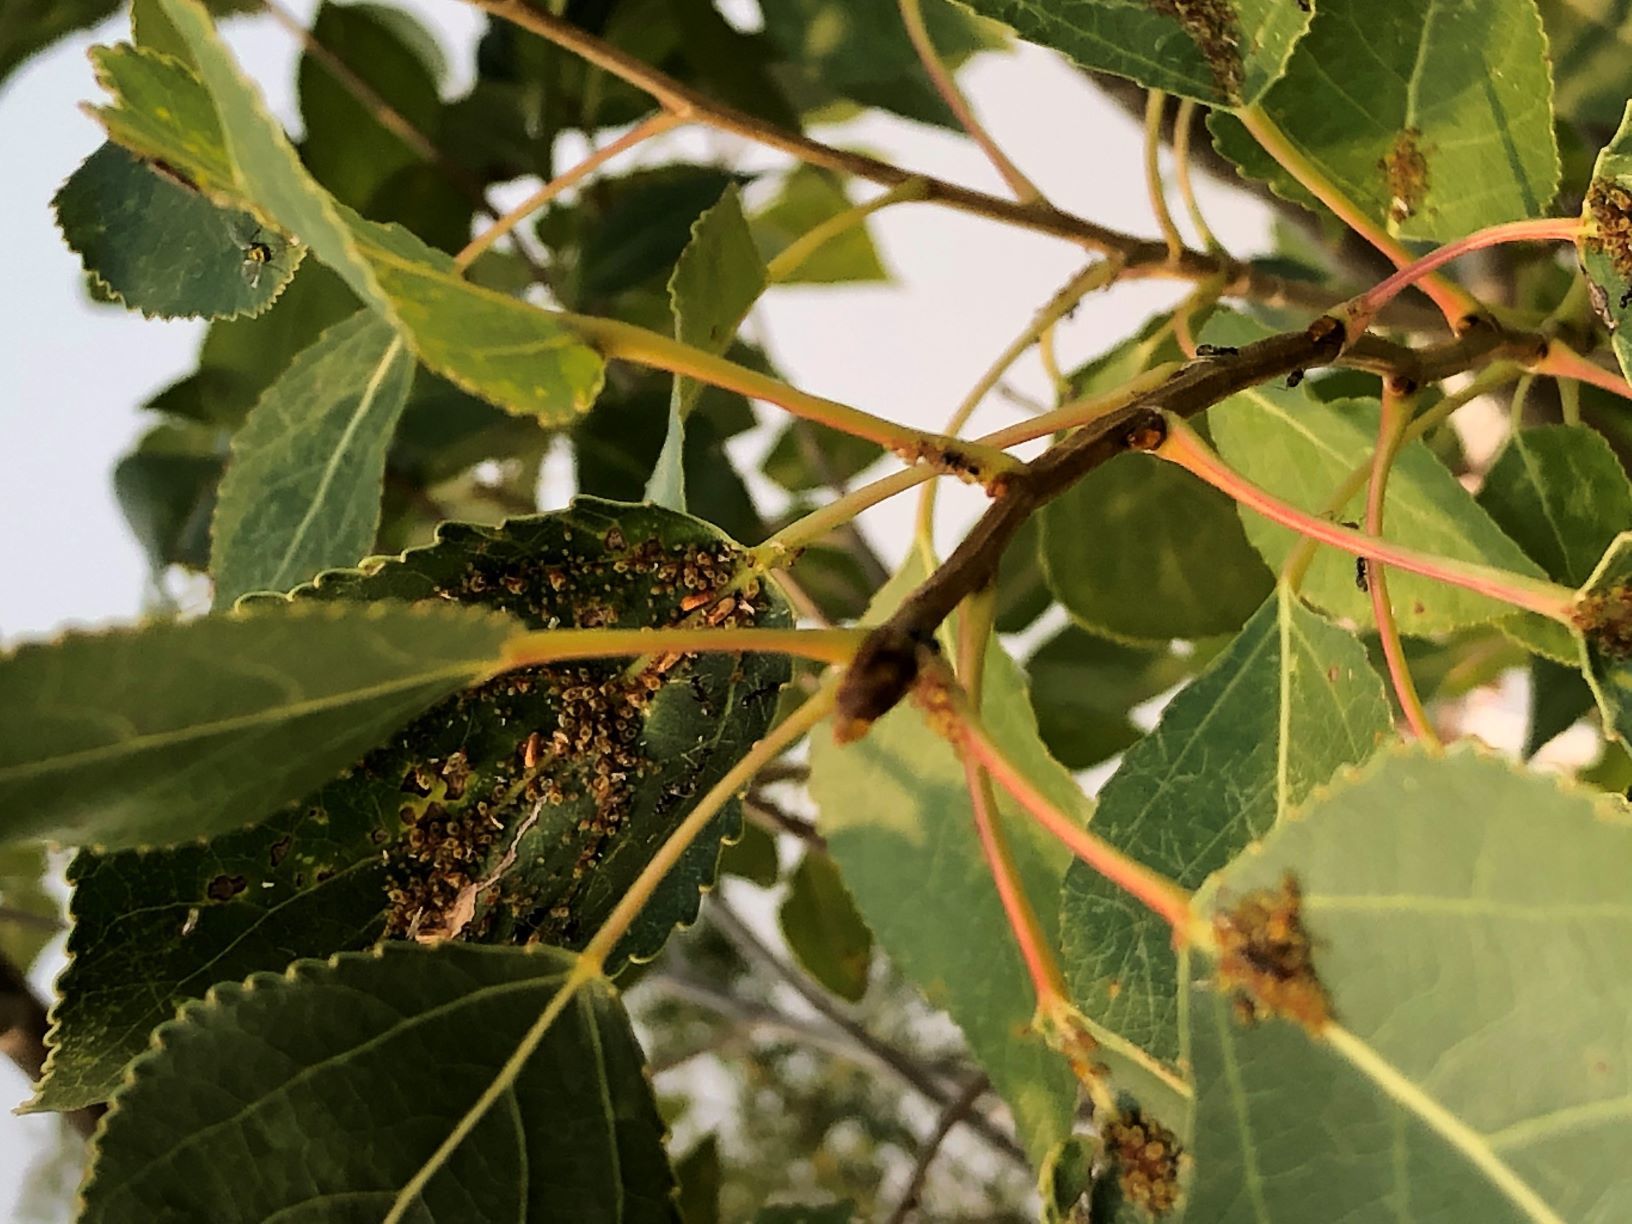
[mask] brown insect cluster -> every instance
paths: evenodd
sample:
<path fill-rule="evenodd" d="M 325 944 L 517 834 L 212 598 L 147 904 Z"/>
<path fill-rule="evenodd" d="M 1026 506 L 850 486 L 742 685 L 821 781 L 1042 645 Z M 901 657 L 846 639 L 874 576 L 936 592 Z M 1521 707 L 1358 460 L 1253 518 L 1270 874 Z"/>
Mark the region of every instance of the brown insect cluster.
<path fill-rule="evenodd" d="M 695 657 L 670 653 L 653 658 L 637 671 L 620 659 L 519 669 L 454 698 L 415 725 L 463 728 L 461 749 L 410 768 L 402 781 L 404 836 L 385 852 L 389 877 L 386 936 L 571 941 L 575 900 L 629 818 L 641 778 L 662 767 L 648 756 L 642 743 L 648 705 Z M 585 547 L 570 568 L 531 549 L 497 557 L 484 554 L 437 586 L 441 597 L 504 609 L 537 627 L 597 627 L 632 621 L 641 624 L 697 622 L 720 626 L 750 623 L 757 614 L 757 588 L 726 593 L 737 577 L 737 559 L 727 545 L 670 547 L 653 538 L 630 544 L 615 525 L 599 540 L 605 551 Z M 518 871 L 509 872 L 522 831 L 533 814 L 539 829 L 559 831 L 531 845 Z"/>
<path fill-rule="evenodd" d="M 1125 1200 L 1158 1217 L 1173 1211 L 1179 1197 L 1182 1148 L 1174 1134 L 1158 1122 L 1144 1118 L 1136 1108 L 1104 1126 L 1102 1133 L 1106 1157 L 1114 1163 L 1120 1190 Z"/>
<path fill-rule="evenodd" d="M 1158 12 L 1177 20 L 1195 44 L 1206 62 L 1218 91 L 1233 102 L 1241 99 L 1244 77 L 1239 28 L 1234 6 L 1226 0 L 1153 0 L 1153 6 Z"/>
<path fill-rule="evenodd" d="M 1239 1019 L 1250 1024 L 1271 1016 L 1286 1017 L 1317 1033 L 1331 1018 L 1329 1002 L 1314 968 L 1311 940 L 1301 920 L 1301 894 L 1296 879 L 1288 872 L 1278 889 L 1258 889 L 1246 895 L 1235 907 L 1219 914 L 1213 924 L 1219 951 L 1219 977 L 1224 986 L 1230 989 Z"/>
<path fill-rule="evenodd" d="M 1604 253 L 1616 274 L 1624 281 L 1632 282 L 1632 191 L 1610 180 L 1599 178 L 1591 183 L 1585 198 L 1585 208 L 1592 221 L 1592 231 L 1583 239 L 1587 245 Z M 1632 298 L 1632 287 L 1620 297 L 1619 307 L 1624 310 Z"/>
<path fill-rule="evenodd" d="M 1585 637 L 1605 655 L 1616 661 L 1632 658 L 1632 587 L 1622 584 L 1605 591 L 1588 592 L 1579 599 L 1572 612 L 1575 624 Z"/>
<path fill-rule="evenodd" d="M 1384 175 L 1390 196 L 1389 216 L 1397 225 L 1415 214 L 1427 193 L 1429 181 L 1428 161 L 1421 147 L 1421 131 L 1413 127 L 1403 130 L 1395 140 L 1387 155 L 1379 161 L 1379 167 Z"/>

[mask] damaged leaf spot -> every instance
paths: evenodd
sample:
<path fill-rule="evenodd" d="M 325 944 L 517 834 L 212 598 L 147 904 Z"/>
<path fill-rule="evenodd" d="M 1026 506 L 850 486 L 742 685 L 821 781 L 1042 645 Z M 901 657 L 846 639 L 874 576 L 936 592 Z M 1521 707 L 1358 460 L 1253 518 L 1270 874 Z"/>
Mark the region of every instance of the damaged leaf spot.
<path fill-rule="evenodd" d="M 1134 1109 L 1103 1127 L 1104 1152 L 1114 1167 L 1123 1198 L 1153 1216 L 1160 1217 L 1172 1211 L 1179 1199 L 1182 1147 L 1172 1131 Z"/>
<path fill-rule="evenodd" d="M 1574 623 L 1583 635 L 1606 656 L 1617 661 L 1632 658 L 1632 588 L 1621 584 L 1608 590 L 1588 592 L 1579 599 L 1572 612 Z"/>
<path fill-rule="evenodd" d="M 1152 0 L 1153 6 L 1159 13 L 1177 20 L 1197 47 L 1208 66 L 1216 88 L 1223 97 L 1237 103 L 1241 102 L 1244 73 L 1239 26 L 1235 12 L 1228 0 Z"/>
<path fill-rule="evenodd" d="M 1389 211 L 1390 220 L 1397 225 L 1415 215 L 1427 193 L 1429 181 L 1427 160 L 1421 146 L 1421 131 L 1413 127 L 1401 131 L 1390 151 L 1378 164 L 1385 177 L 1390 198 Z"/>
<path fill-rule="evenodd" d="M 1614 182 L 1600 178 L 1593 181 L 1587 193 L 1584 209 L 1591 220 L 1591 232 L 1583 237 L 1583 245 L 1606 256 L 1615 274 L 1624 282 L 1632 282 L 1632 191 Z M 1624 310 L 1632 300 L 1632 285 L 1628 286 L 1619 299 L 1618 308 Z"/>
<path fill-rule="evenodd" d="M 1219 977 L 1224 988 L 1231 992 L 1238 1018 L 1247 1024 L 1278 1015 L 1317 1033 L 1331 1018 L 1330 1004 L 1314 968 L 1311 940 L 1301 920 L 1301 894 L 1296 879 L 1288 872 L 1278 889 L 1258 889 L 1246 895 L 1234 908 L 1222 912 L 1214 918 L 1214 931 L 1219 950 Z"/>

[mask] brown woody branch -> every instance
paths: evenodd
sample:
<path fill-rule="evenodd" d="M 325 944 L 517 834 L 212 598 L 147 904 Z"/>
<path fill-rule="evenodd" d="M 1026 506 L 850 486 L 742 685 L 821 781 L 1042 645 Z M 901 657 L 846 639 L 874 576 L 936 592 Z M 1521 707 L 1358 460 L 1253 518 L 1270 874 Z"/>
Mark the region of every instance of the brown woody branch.
<path fill-rule="evenodd" d="M 996 500 L 945 562 L 866 638 L 849 666 L 838 691 L 834 730 L 841 740 L 855 739 L 899 702 L 917 680 L 922 651 L 933 649 L 935 630 L 962 600 L 994 582 L 1002 554 L 1026 519 L 1087 474 L 1124 451 L 1158 446 L 1164 437 L 1161 411 L 1189 418 L 1236 393 L 1267 381 L 1339 362 L 1362 369 L 1401 375 L 1422 385 L 1464 371 L 1501 355 L 1533 362 L 1546 343 L 1532 334 L 1507 333 L 1483 321 L 1449 343 L 1418 350 L 1366 335 L 1344 350 L 1344 329 L 1336 319 L 1322 315 L 1304 331 L 1276 335 L 1234 351 L 1189 362 L 1157 388 L 1102 419 L 1071 434 L 1005 481 Z"/>
<path fill-rule="evenodd" d="M 542 37 L 650 95 L 661 107 L 688 121 L 701 123 L 786 153 L 803 162 L 890 187 L 921 181 L 924 200 L 1049 235 L 1120 260 L 1123 279 L 1155 277 L 1193 281 L 1222 278 L 1222 295 L 1317 311 L 1331 307 L 1331 297 L 1317 285 L 1276 276 L 1248 262 L 1186 248 L 1172 259 L 1164 242 L 1140 238 L 1100 225 L 1041 200 L 1011 200 L 910 171 L 878 159 L 825 144 L 716 101 L 577 26 L 521 0 L 467 0 L 471 4 Z M 1391 302 L 1387 322 L 1415 329 L 1438 330 L 1444 326 L 1438 312 L 1410 303 Z"/>

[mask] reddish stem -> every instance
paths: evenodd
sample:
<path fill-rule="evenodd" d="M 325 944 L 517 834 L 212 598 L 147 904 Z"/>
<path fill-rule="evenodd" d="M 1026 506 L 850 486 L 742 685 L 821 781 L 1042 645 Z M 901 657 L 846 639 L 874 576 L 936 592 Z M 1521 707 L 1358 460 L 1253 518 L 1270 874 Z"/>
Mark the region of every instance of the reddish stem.
<path fill-rule="evenodd" d="M 1589 384 L 1623 398 L 1632 399 L 1632 388 L 1625 378 L 1583 357 L 1555 338 L 1549 342 L 1546 355 L 1538 362 L 1529 368 L 1530 372 L 1556 378 L 1566 378 Z"/>
<path fill-rule="evenodd" d="M 1574 241 L 1581 223 L 1578 217 L 1518 221 L 1484 229 L 1447 244 L 1408 264 L 1380 283 L 1351 301 L 1346 309 L 1351 335 L 1358 336 L 1384 306 L 1406 288 L 1420 281 L 1445 264 L 1471 251 L 1517 242 L 1556 241 Z"/>
<path fill-rule="evenodd" d="M 1422 553 L 1384 541 L 1311 514 L 1280 500 L 1231 469 L 1180 419 L 1167 417 L 1167 438 L 1154 453 L 1185 468 L 1237 501 L 1274 522 L 1354 556 L 1366 557 L 1469 590 L 1569 625 L 1576 594 L 1566 587 L 1481 565 Z"/>

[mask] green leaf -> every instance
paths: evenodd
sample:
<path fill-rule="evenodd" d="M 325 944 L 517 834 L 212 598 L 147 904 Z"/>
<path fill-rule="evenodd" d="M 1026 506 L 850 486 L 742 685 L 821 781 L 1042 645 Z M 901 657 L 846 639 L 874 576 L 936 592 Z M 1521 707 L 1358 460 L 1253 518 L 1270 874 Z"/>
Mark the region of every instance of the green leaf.
<path fill-rule="evenodd" d="M 791 951 L 810 975 L 840 998 L 857 1003 L 866 992 L 872 956 L 873 936 L 858 912 L 833 862 L 824 855 L 807 851 L 790 879 L 790 889 L 778 912 L 780 927 Z"/>
<path fill-rule="evenodd" d="M 1512 437 L 1485 478 L 1477 500 L 1497 525 L 1540 565 L 1546 576 L 1573 588 L 1584 584 L 1618 532 L 1632 522 L 1632 488 L 1615 454 L 1601 434 L 1582 426 L 1546 425 L 1521 430 Z M 1537 616 L 1526 616 L 1520 639 L 1543 648 L 1552 660 L 1573 664 L 1576 646 L 1564 626 Z"/>
<path fill-rule="evenodd" d="M 379 1219 L 455 1130 L 567 978 L 575 958 L 556 949 L 496 950 L 447 944 L 433 950 L 400 946 L 295 965 L 284 975 L 257 975 L 243 986 L 223 987 L 166 1027 L 130 1076 L 98 1140 L 79 1218 L 87 1224 L 170 1217 L 259 1222 L 272 1216 Z M 411 1203 L 408 1219 L 469 1221 L 672 1221 L 677 1219 L 661 1128 L 636 1040 L 615 992 L 597 981 L 580 990 L 502 1096 L 449 1153 Z M 243 1159 L 245 1151 L 299 1150 L 299 1161 Z M 358 1143 L 357 1136 L 389 1130 L 390 1144 Z"/>
<path fill-rule="evenodd" d="M 38 846 L 0 846 L 0 956 L 19 972 L 27 973 L 40 951 L 51 942 L 60 928 L 58 902 L 44 882 L 52 869 L 46 850 Z"/>
<path fill-rule="evenodd" d="M 581 235 L 574 299 L 580 308 L 598 310 L 610 299 L 653 281 L 660 286 L 671 277 L 684 250 L 692 240 L 695 223 L 721 199 L 727 188 L 745 179 L 715 167 L 678 164 L 640 171 L 600 184 L 600 195 L 609 202 L 576 203 L 562 208 L 562 214 L 577 214 L 587 228 Z M 540 224 L 541 235 L 564 220 L 548 214 Z"/>
<path fill-rule="evenodd" d="M 1070 1132 L 1077 1086 L 1065 1062 L 1029 1031 L 1034 995 L 975 836 L 963 768 L 944 739 L 926 725 L 917 709 L 903 706 L 879 721 L 861 741 L 841 748 L 828 735 L 812 737 L 809 791 L 820 812 L 820 828 L 858 910 L 892 963 L 937 1006 L 946 1008 L 1015 1115 L 1018 1139 L 1036 1164 Z M 995 644 L 988 652 L 983 713 L 988 727 L 1030 777 L 1067 811 L 1085 814 L 1086 801 L 1068 773 L 1048 758 L 1036 734 L 1021 675 Z M 1021 879 L 1051 942 L 1056 936 L 1054 899 L 1065 871 L 1066 852 L 1025 816 L 1000 798 L 998 813 Z M 879 594 L 869 614 L 876 619 L 907 593 L 921 574 L 911 566 Z"/>
<path fill-rule="evenodd" d="M 1632 1213 L 1632 1188 L 1618 1172 L 1630 1099 L 1621 1035 L 1632 1006 L 1632 976 L 1624 972 L 1632 927 L 1625 883 L 1632 871 L 1632 825 L 1624 804 L 1464 749 L 1440 757 L 1399 749 L 1379 756 L 1357 779 L 1335 787 L 1216 876 L 1197 902 L 1219 916 L 1258 889 L 1278 889 L 1289 872 L 1301 893 L 1300 913 L 1334 1020 L 1316 1035 L 1280 1019 L 1242 1028 L 1228 995 L 1188 972 L 1188 1052 L 1195 1070 L 1194 1178 L 1187 1218 L 1219 1222 L 1303 1219 L 1315 1201 L 1323 1218 L 1422 1217 L 1487 1221 L 1613 1221 Z"/>
<path fill-rule="evenodd" d="M 118 10 L 118 0 L 7 0 L 4 20 L 0 22 L 0 82 L 4 81 L 24 60 L 68 34 L 97 24 Z"/>
<path fill-rule="evenodd" d="M 711 1132 L 675 1163 L 674 1171 L 678 1184 L 677 1203 L 681 1224 L 719 1224 L 719 1200 L 723 1177 L 717 1136 Z"/>
<path fill-rule="evenodd" d="M 1286 73 L 1262 99 L 1262 109 L 1301 156 L 1363 214 L 1401 237 L 1446 242 L 1495 223 L 1542 215 L 1557 190 L 1560 172 L 1553 125 L 1547 44 L 1533 0 L 1495 0 L 1475 5 L 1421 3 L 1380 5 L 1360 0 L 1320 0 L 1312 25 L 1287 64 Z M 1266 178 L 1282 197 L 1308 202 L 1308 195 L 1282 170 L 1255 154 L 1237 159 L 1245 173 Z M 1232 119 L 1214 117 L 1220 151 L 1230 158 L 1249 140 Z"/>
<path fill-rule="evenodd" d="M 123 304 L 153 318 L 228 318 L 261 313 L 275 300 L 292 278 L 305 251 L 279 234 L 263 229 L 249 214 L 220 207 L 176 180 L 166 177 L 115 145 L 107 142 L 89 156 L 58 191 L 52 203 L 67 244 L 80 255 L 86 271 Z"/>
<path fill-rule="evenodd" d="M 722 353 L 731 345 L 744 319 L 766 286 L 764 267 L 748 229 L 736 187 L 732 183 L 713 206 L 699 216 L 669 280 L 668 289 L 677 339 L 709 353 Z M 686 422 L 704 386 L 692 379 L 677 375 L 673 382 L 666 438 L 647 488 L 647 499 L 673 509 L 685 510 L 686 488 L 683 460 Z"/>
<path fill-rule="evenodd" d="M 402 327 L 419 358 L 446 379 L 513 412 L 560 423 L 589 408 L 600 390 L 604 362 L 558 315 L 458 278 L 448 258 L 399 227 L 371 224 L 337 203 L 312 180 L 253 88 L 243 79 L 194 0 L 159 0 L 199 56 L 209 93 L 176 62 L 129 48 L 101 52 L 98 75 L 117 102 L 96 112 L 112 138 L 139 155 L 164 161 L 214 198 L 252 208 L 299 238 L 367 304 L 374 305 Z"/>
<path fill-rule="evenodd" d="M 723 846 L 719 864 L 719 872 L 739 876 L 763 888 L 774 886 L 779 876 L 779 856 L 775 837 L 761 826 L 745 821 L 739 839 Z"/>
<path fill-rule="evenodd" d="M 1590 184 L 1584 198 L 1581 229 L 1576 240 L 1579 257 L 1593 293 L 1595 307 L 1613 332 L 1612 342 L 1622 372 L 1632 378 L 1632 309 L 1632 103 L 1628 103 L 1616 133 L 1596 159 Z"/>
<path fill-rule="evenodd" d="M 1583 588 L 1576 614 L 1581 666 L 1602 713 L 1606 734 L 1632 745 L 1632 653 L 1628 649 L 1627 623 L 1632 617 L 1632 533 L 1626 531 L 1616 538 Z"/>
<path fill-rule="evenodd" d="M 1039 554 L 1039 529 L 1036 516 L 1026 519 L 1003 554 L 998 569 L 994 628 L 1001 634 L 1019 633 L 1035 621 L 1053 604 L 1053 596 L 1047 585 Z"/>
<path fill-rule="evenodd" d="M 1618 0 L 1539 0 L 1539 7 L 1548 36 L 1555 91 L 1555 108 L 1560 118 L 1589 129 L 1613 130 L 1619 124 L 1627 98 L 1626 57 L 1632 46 L 1632 20 Z"/>
<path fill-rule="evenodd" d="M 1295 506 L 1315 514 L 1325 513 L 1335 490 L 1357 466 L 1368 463 L 1378 435 L 1379 405 L 1374 401 L 1319 402 L 1305 392 L 1268 384 L 1234 396 L 1208 411 L 1207 420 L 1220 455 L 1242 476 Z M 1510 540 L 1420 440 L 1401 447 L 1390 476 L 1383 538 L 1427 553 L 1496 567 L 1540 578 L 1541 570 Z M 1509 605 L 1424 577 L 1393 569 L 1388 580 L 1400 632 L 1424 637 L 1509 615 Z M 1329 614 L 1369 627 L 1373 622 L 1369 595 L 1357 586 L 1353 557 L 1324 547 L 1317 552 L 1300 589 L 1308 600 Z M 1302 537 L 1243 508 L 1240 512 L 1249 539 L 1273 569 L 1279 570 Z M 1203 331 L 1204 341 L 1241 345 L 1264 334 L 1262 326 L 1234 316 L 1219 318 Z M 1364 491 L 1351 498 L 1333 517 L 1340 521 L 1362 521 Z"/>
<path fill-rule="evenodd" d="M 378 108 L 366 105 L 308 52 L 301 57 L 297 82 L 304 133 L 301 157 L 310 174 L 340 201 L 355 208 L 364 208 L 382 185 L 399 172 L 421 162 L 420 155 L 377 119 Z M 435 42 L 404 10 L 367 4 L 325 4 L 320 6 L 310 27 L 314 40 L 346 65 L 377 96 L 420 132 L 434 132 L 440 111 L 436 62 L 427 60 L 425 50 L 435 50 Z"/>
<path fill-rule="evenodd" d="M 1234 631 L 1261 602 L 1273 583 L 1229 499 L 1175 467 L 1147 455 L 1129 453 L 1112 458 L 1042 510 L 1040 554 L 1050 589 L 1075 620 L 1088 630 L 1132 642 L 1202 637 Z"/>
<path fill-rule="evenodd" d="M 1281 586 L 1214 663 L 1169 703 L 1156 730 L 1129 750 L 1101 795 L 1091 828 L 1128 854 L 1187 888 L 1195 888 L 1339 770 L 1370 756 L 1392 727 L 1384 688 L 1354 636 L 1309 611 Z M 1167 1061 L 1180 1059 L 1177 966 L 1169 927 L 1084 865 L 1074 864 L 1066 876 L 1060 909 L 1066 975 L 1081 1009 Z"/>
<path fill-rule="evenodd" d="M 1133 707 L 1162 693 L 1184 678 L 1187 662 L 1167 650 L 1130 647 L 1069 626 L 1040 646 L 1025 663 L 1040 735 L 1054 757 L 1071 770 L 1086 769 L 1125 749 L 1141 737 L 1129 714 Z"/>
<path fill-rule="evenodd" d="M 67 636 L 0 656 L 0 685 L 13 699 L 0 704 L 0 787 L 5 793 L 0 842 L 42 839 L 114 847 L 178 842 L 242 826 L 307 791 L 428 706 L 486 672 L 515 627 L 510 618 L 472 609 L 379 607 L 278 610 Z"/>
<path fill-rule="evenodd" d="M 752 223 L 753 237 L 767 262 L 776 257 L 794 241 L 819 225 L 853 206 L 838 176 L 813 166 L 798 165 L 784 178 L 778 195 L 754 216 Z M 778 280 L 777 284 L 822 283 L 869 283 L 889 280 L 889 274 L 878 254 L 864 220 L 834 235 Z"/>
<path fill-rule="evenodd" d="M 778 0 L 762 9 L 766 34 L 785 51 L 791 62 L 783 66 L 793 99 L 807 110 L 827 108 L 836 96 L 866 106 L 879 107 L 916 120 L 956 128 L 958 124 L 925 73 L 897 12 L 885 4 L 855 4 L 845 0 Z M 925 21 L 941 60 L 955 69 L 980 51 L 1005 45 L 1001 29 L 944 0 L 928 0 L 922 5 Z"/>
<path fill-rule="evenodd" d="M 215 430 L 185 422 L 161 425 L 145 434 L 134 450 L 121 459 L 114 471 L 114 489 L 127 523 L 143 550 L 155 577 L 173 563 L 200 570 L 208 568 L 209 524 L 223 463 L 216 451 Z"/>
<path fill-rule="evenodd" d="M 427 710 L 395 736 L 364 742 L 342 763 L 354 766 L 252 829 L 173 851 L 78 857 L 72 867 L 74 923 L 46 1073 L 35 1107 L 62 1110 L 106 1098 L 152 1028 L 217 982 L 279 968 L 292 958 L 366 947 L 378 938 L 458 932 L 467 939 L 583 946 L 689 808 L 765 731 L 789 666 L 782 656 L 708 654 L 630 675 L 626 658 L 515 670 Z M 705 525 L 669 512 L 581 500 L 569 511 L 512 521 L 498 529 L 445 524 L 437 544 L 351 571 L 333 571 L 293 594 L 294 603 L 408 600 L 445 608 L 450 598 L 509 611 L 528 627 L 666 625 L 682 619 L 681 600 L 738 576 L 742 554 Z M 721 838 L 736 836 L 742 821 L 736 803 L 727 806 L 659 889 L 610 965 L 655 955 L 675 925 L 695 920 L 700 891 L 713 883 Z M 758 597 L 761 624 L 790 624 L 786 606 L 769 590 Z M 477 895 L 463 890 L 482 879 L 495 882 Z M 258 596 L 248 609 L 282 603 Z"/>
<path fill-rule="evenodd" d="M 413 360 L 389 322 L 367 310 L 327 332 L 298 358 L 255 407 L 235 436 L 215 512 L 211 563 L 217 609 L 230 607 L 239 596 L 252 591 L 283 591 L 325 569 L 356 563 L 372 549 L 379 521 L 387 448 L 406 401 L 413 374 Z"/>
<path fill-rule="evenodd" d="M 848 482 L 879 461 L 886 453 L 875 443 L 840 431 L 819 422 L 797 419 L 788 423 L 780 432 L 762 464 L 763 474 L 791 493 L 806 493 Z"/>
<path fill-rule="evenodd" d="M 1288 56 L 1311 22 L 1307 6 L 1275 0 L 1208 0 L 1202 3 L 1129 4 L 1119 0 L 1080 0 L 1064 5 L 1047 0 L 971 0 L 970 8 L 1014 27 L 1022 37 L 1063 52 L 1084 68 L 1131 78 L 1150 89 L 1159 89 L 1215 105 L 1236 106 L 1256 102 L 1285 69 Z"/>
<path fill-rule="evenodd" d="M 1594 707 L 1594 697 L 1578 667 L 1560 664 L 1538 655 L 1530 660 L 1531 704 L 1522 754 L 1527 760 L 1581 719 Z"/>

